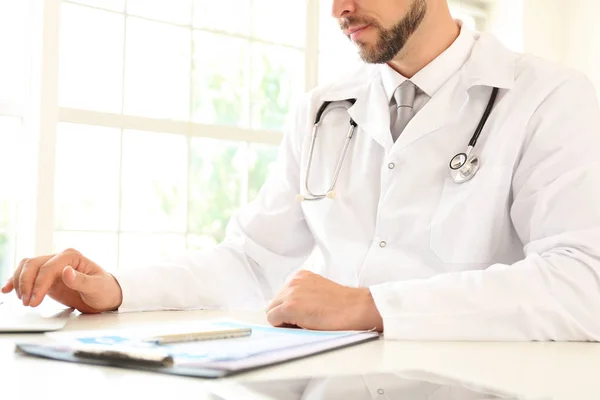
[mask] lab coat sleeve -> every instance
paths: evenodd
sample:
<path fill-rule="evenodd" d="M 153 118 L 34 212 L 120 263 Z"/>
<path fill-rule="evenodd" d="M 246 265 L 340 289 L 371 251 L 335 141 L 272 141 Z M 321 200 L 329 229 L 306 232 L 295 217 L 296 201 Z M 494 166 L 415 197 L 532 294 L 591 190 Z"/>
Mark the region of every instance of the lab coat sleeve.
<path fill-rule="evenodd" d="M 573 75 L 563 81 L 540 105 L 529 121 L 527 140 L 513 178 L 513 198 L 511 217 L 516 231 L 524 245 L 525 258 L 512 265 L 495 264 L 484 270 L 443 274 L 427 279 L 387 283 L 370 287 L 377 307 L 383 318 L 385 338 L 415 340 L 533 341 L 600 341 L 600 109 L 591 83 L 583 76 Z"/>
<path fill-rule="evenodd" d="M 227 227 L 226 240 L 214 248 L 178 255 L 138 269 L 126 265 L 123 271 L 115 274 L 123 293 L 123 302 L 119 310 L 124 311 L 175 309 L 207 309 L 242 308 L 253 309 L 263 307 L 284 282 L 287 276 L 301 266 L 314 248 L 314 239 L 305 221 L 300 205 L 295 199 L 298 192 L 299 183 L 300 146 L 306 122 L 305 114 L 306 100 L 290 115 L 288 128 L 281 145 L 276 164 L 255 200 L 232 217 Z"/>

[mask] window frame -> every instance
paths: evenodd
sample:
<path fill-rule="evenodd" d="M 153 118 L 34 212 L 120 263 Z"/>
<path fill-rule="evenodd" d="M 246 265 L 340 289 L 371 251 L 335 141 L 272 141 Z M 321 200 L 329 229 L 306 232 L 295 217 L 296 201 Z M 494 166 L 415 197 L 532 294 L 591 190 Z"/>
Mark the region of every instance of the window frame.
<path fill-rule="evenodd" d="M 38 61 L 40 78 L 38 83 L 39 97 L 32 102 L 35 106 L 33 122 L 38 133 L 35 145 L 37 164 L 35 172 L 34 203 L 21 207 L 21 214 L 31 210 L 35 216 L 29 223 L 28 235 L 31 246 L 26 246 L 17 252 L 21 258 L 28 254 L 52 254 L 54 250 L 54 234 L 58 232 L 80 232 L 71 230 L 60 230 L 55 228 L 55 173 L 57 133 L 59 123 L 70 123 L 111 127 L 120 129 L 122 139 L 124 130 L 137 130 L 182 135 L 186 137 L 189 150 L 191 138 L 196 137 L 242 142 L 249 146 L 253 144 L 279 145 L 283 132 L 198 123 L 191 121 L 178 121 L 95 111 L 59 106 L 59 53 L 55 50 L 60 48 L 60 25 L 61 5 L 65 3 L 106 11 L 102 8 L 83 4 L 68 0 L 45 0 L 41 11 L 41 56 Z M 318 54 L 319 0 L 306 0 L 306 33 L 304 49 L 305 92 L 317 86 L 318 74 Z M 181 24 L 159 21 L 173 26 L 183 26 Z M 128 18 L 124 18 L 125 32 Z M 266 42 L 252 38 L 252 42 Z M 186 230 L 186 236 L 195 234 Z M 113 233 L 121 234 L 120 228 Z M 85 232 L 98 232 L 93 229 Z M 116 251 L 120 256 L 120 248 Z"/>

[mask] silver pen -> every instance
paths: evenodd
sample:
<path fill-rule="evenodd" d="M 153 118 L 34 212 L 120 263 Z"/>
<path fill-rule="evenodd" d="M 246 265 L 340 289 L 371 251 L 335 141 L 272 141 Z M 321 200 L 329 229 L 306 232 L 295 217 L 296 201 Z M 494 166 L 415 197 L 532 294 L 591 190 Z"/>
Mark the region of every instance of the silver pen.
<path fill-rule="evenodd" d="M 203 331 L 179 333 L 155 336 L 141 340 L 146 343 L 159 344 L 157 345 L 164 344 L 209 340 L 228 339 L 249 336 L 252 332 L 252 328 L 234 328 L 230 329 L 204 330 Z"/>

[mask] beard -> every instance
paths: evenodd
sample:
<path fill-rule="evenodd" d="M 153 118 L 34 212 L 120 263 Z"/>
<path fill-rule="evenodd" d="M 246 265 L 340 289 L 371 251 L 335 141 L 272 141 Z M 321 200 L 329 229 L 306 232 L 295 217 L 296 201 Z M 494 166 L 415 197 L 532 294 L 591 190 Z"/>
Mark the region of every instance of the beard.
<path fill-rule="evenodd" d="M 379 36 L 375 45 L 369 47 L 366 43 L 361 43 L 359 39 L 356 42 L 359 48 L 359 54 L 362 60 L 367 63 L 380 64 L 386 63 L 392 60 L 405 46 L 407 42 L 421 24 L 427 12 L 427 0 L 414 0 L 407 14 L 397 23 L 389 29 L 385 29 L 377 22 L 369 19 L 358 17 L 351 17 L 345 18 L 340 27 L 344 30 L 353 25 L 369 25 L 379 31 Z"/>

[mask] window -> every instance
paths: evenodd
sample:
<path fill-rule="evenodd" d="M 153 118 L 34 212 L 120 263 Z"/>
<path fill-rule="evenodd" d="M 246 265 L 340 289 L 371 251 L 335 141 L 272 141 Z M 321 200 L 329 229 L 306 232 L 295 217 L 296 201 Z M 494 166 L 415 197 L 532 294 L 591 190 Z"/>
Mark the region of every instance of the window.
<path fill-rule="evenodd" d="M 285 3 L 277 0 L 232 0 L 216 2 L 210 0 L 116 1 L 64 1 L 61 6 L 61 18 L 58 104 L 60 111 L 56 135 L 53 250 L 69 247 L 80 248 L 109 270 L 140 265 L 168 252 L 213 245 L 224 238 L 226 225 L 233 212 L 256 196 L 277 154 L 277 148 L 292 99 L 305 92 L 305 48 L 306 4 L 302 2 Z M 292 12 L 298 18 L 271 18 Z"/>
<path fill-rule="evenodd" d="M 0 190 L 0 278 L 6 279 L 16 260 L 14 254 L 16 235 L 16 226 L 18 183 L 14 176 L 3 172 L 2 177 L 2 184 Z M 18 141 L 21 124 L 21 119 L 17 117 L 0 116 L 0 171 L 11 171 L 18 162 L 14 149 L 19 147 Z"/>
<path fill-rule="evenodd" d="M 286 117 L 293 101 L 303 93 L 360 63 L 353 45 L 343 36 L 330 14 L 330 0 L 283 1 L 279 0 L 71 0 L 0 0 L 0 55 L 11 62 L 0 63 L 0 169 L 14 174 L 3 174 L 0 190 L 0 278 L 5 280 L 21 257 L 48 253 L 70 247 L 78 248 L 110 271 L 142 265 L 168 252 L 209 247 L 223 240 L 227 223 L 234 211 L 256 197 L 275 160 Z M 456 11 L 467 18 L 476 14 L 464 6 Z M 468 23 L 478 23 L 474 16 Z"/>
<path fill-rule="evenodd" d="M 23 123 L 25 95 L 28 91 L 26 76 L 28 70 L 27 37 L 26 15 L 28 11 L 27 2 L 19 0 L 5 0 L 0 2 L 0 58 L 6 61 L 0 63 L 0 169 L 1 173 L 0 194 L 0 280 L 7 278 L 16 260 L 15 252 L 18 228 L 17 209 L 22 193 L 21 183 L 18 175 L 9 173 L 19 167 L 23 144 Z"/>

